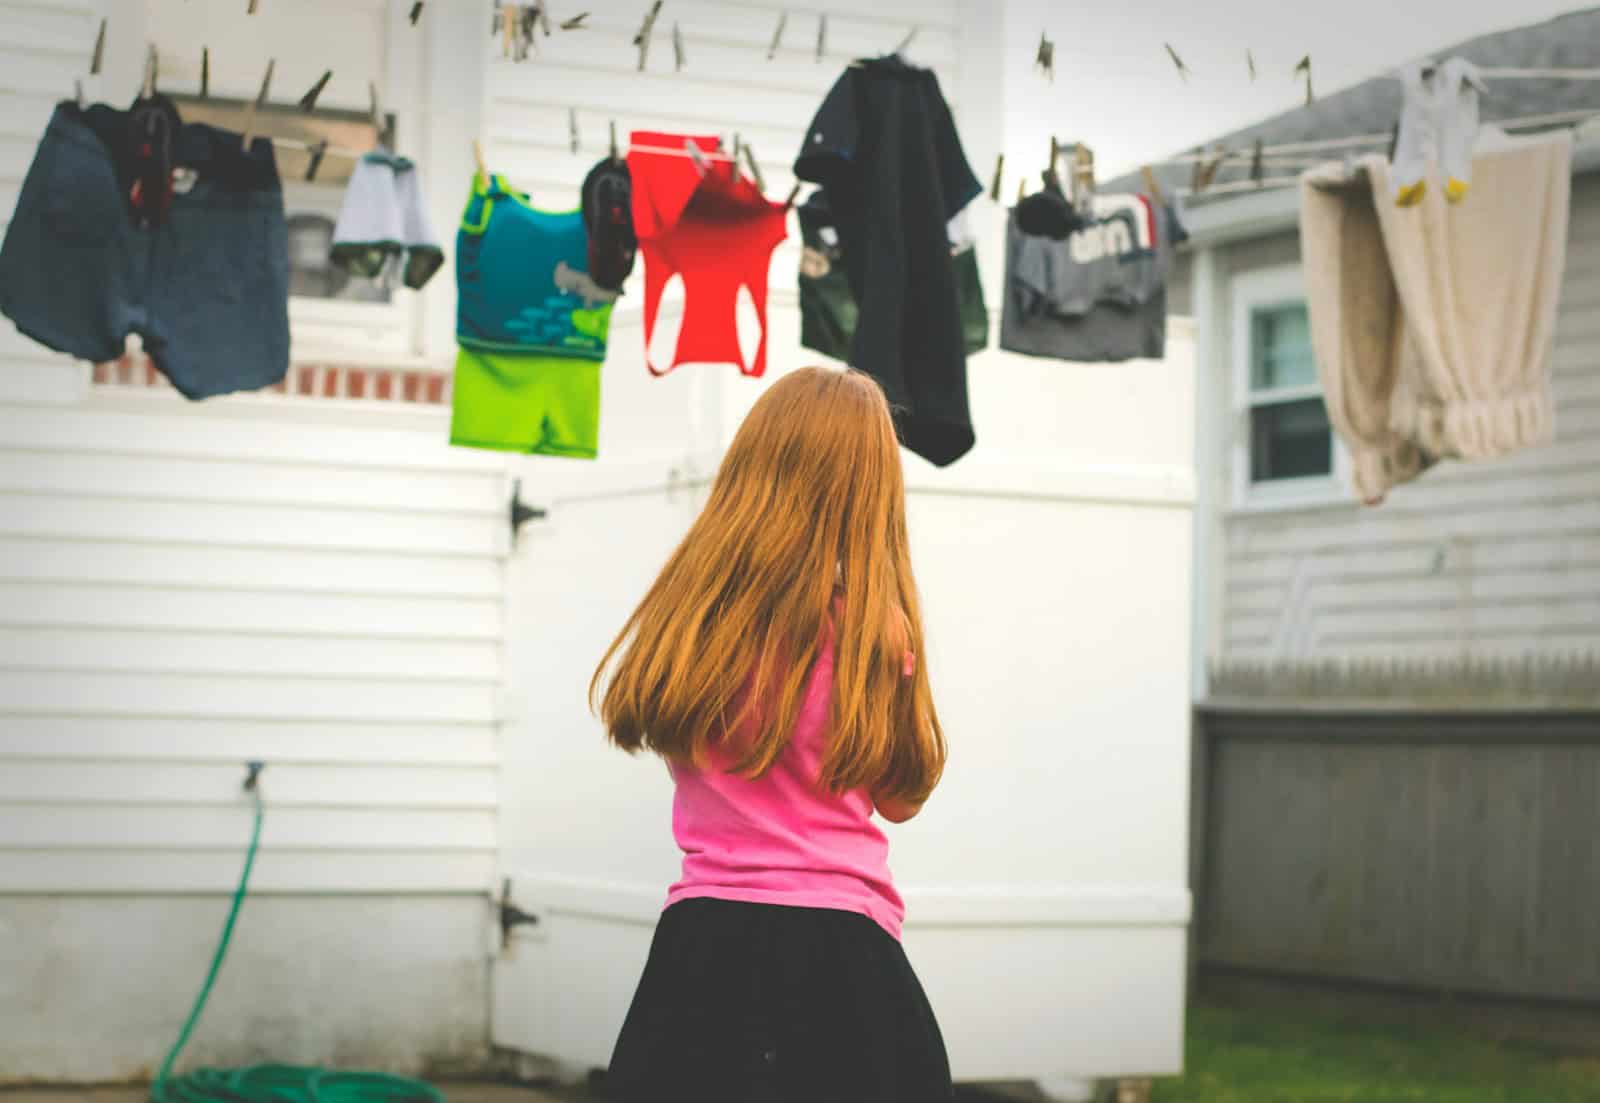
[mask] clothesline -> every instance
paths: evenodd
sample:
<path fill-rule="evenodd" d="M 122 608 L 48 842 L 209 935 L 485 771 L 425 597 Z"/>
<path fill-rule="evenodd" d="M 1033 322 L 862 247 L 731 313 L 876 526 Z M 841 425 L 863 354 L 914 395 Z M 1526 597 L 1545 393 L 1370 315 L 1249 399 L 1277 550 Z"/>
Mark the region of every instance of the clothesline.
<path fill-rule="evenodd" d="M 1260 152 L 1264 155 L 1310 152 L 1327 152 L 1376 145 L 1385 145 L 1393 139 L 1388 131 L 1343 137 L 1300 142 L 1263 145 Z M 1600 116 L 1600 107 L 1504 119 L 1486 119 L 1483 124 L 1506 129 L 1520 129 L 1576 123 Z M 1216 160 L 1250 162 L 1256 154 L 1252 146 L 1235 149 L 1177 155 L 1151 164 L 1180 164 L 1209 163 Z"/>

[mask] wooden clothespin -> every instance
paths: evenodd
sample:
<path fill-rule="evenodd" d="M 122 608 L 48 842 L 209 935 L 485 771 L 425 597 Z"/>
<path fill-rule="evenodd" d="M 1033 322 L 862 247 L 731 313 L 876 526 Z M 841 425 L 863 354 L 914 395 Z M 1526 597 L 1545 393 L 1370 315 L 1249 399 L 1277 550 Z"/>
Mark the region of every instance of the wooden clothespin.
<path fill-rule="evenodd" d="M 996 162 L 989 193 L 992 201 L 998 202 L 1000 198 L 1000 190 L 1002 181 L 1005 157 L 1003 150 L 997 156 Z"/>
<path fill-rule="evenodd" d="M 256 132 L 257 112 L 266 102 L 270 93 L 270 87 L 276 60 L 270 58 L 257 96 L 248 106 L 246 112 L 246 124 L 242 141 L 242 148 L 247 152 L 251 149 Z"/>
<path fill-rule="evenodd" d="M 1310 105 L 1314 100 L 1314 95 L 1312 77 L 1312 60 L 1308 53 L 1295 66 L 1293 74 L 1297 79 L 1303 72 L 1305 78 L 1306 104 Z"/>
<path fill-rule="evenodd" d="M 100 21 L 98 30 L 92 54 L 89 72 L 90 76 L 99 75 L 102 70 L 108 20 L 103 17 Z"/>
<path fill-rule="evenodd" d="M 571 153 L 578 154 L 580 147 L 580 137 L 576 107 L 569 107 L 569 149 Z"/>
<path fill-rule="evenodd" d="M 1150 165 L 1143 165 L 1140 170 L 1143 181 L 1150 198 L 1157 206 L 1165 207 L 1165 197 L 1158 181 Z"/>
<path fill-rule="evenodd" d="M 1037 69 L 1053 82 L 1053 53 L 1054 45 L 1042 30 L 1040 41 L 1036 53 L 1035 64 Z"/>
<path fill-rule="evenodd" d="M 590 12 L 583 12 L 564 21 L 559 25 L 561 30 L 566 31 L 584 29 L 585 22 L 589 16 Z"/>
<path fill-rule="evenodd" d="M 827 26 L 827 12 L 821 12 L 818 17 L 818 27 L 816 45 L 815 59 L 818 63 L 823 60 L 826 48 Z"/>
<path fill-rule="evenodd" d="M 784 206 L 786 210 L 792 209 L 795 205 L 797 199 L 802 186 L 800 181 L 796 179 L 786 199 Z"/>
<path fill-rule="evenodd" d="M 490 179 L 483 155 L 480 142 L 474 138 L 471 144 L 477 176 L 486 186 Z"/>
<path fill-rule="evenodd" d="M 318 100 L 334 72 L 330 69 L 325 71 L 316 82 L 299 101 L 300 108 L 308 114 L 314 111 Z"/>
<path fill-rule="evenodd" d="M 148 45 L 140 98 L 147 99 L 152 98 L 156 92 L 158 73 L 158 53 L 155 44 Z"/>
<path fill-rule="evenodd" d="M 1072 192 L 1074 205 L 1081 211 L 1086 212 L 1090 210 L 1096 185 L 1093 150 L 1081 143 L 1075 143 L 1072 170 Z"/>
<path fill-rule="evenodd" d="M 387 121 L 384 117 L 381 107 L 378 90 L 375 81 L 369 80 L 369 115 L 376 134 L 377 143 L 381 146 L 387 148 L 392 140 Z"/>
<path fill-rule="evenodd" d="M 765 183 L 753 149 L 750 145 L 746 144 L 742 146 L 742 152 L 751 176 L 760 192 L 765 192 Z"/>
<path fill-rule="evenodd" d="M 1250 179 L 1259 186 L 1264 181 L 1264 149 L 1263 140 L 1258 137 L 1254 143 L 1251 160 L 1250 173 Z"/>
<path fill-rule="evenodd" d="M 1163 43 L 1166 51 L 1177 69 L 1181 79 L 1187 82 L 1190 76 L 1190 70 L 1170 43 Z"/>
<path fill-rule="evenodd" d="M 329 146 L 329 140 L 323 139 L 309 146 L 308 153 L 308 164 L 304 179 L 307 183 L 313 181 L 321 165 Z"/>
<path fill-rule="evenodd" d="M 614 120 L 610 120 L 608 125 L 609 127 L 609 157 L 612 162 L 616 162 L 620 160 L 618 147 L 616 125 Z"/>
<path fill-rule="evenodd" d="M 258 0 L 248 0 L 247 15 L 252 15 L 257 14 Z"/>
<path fill-rule="evenodd" d="M 540 28 L 548 38 L 552 33 L 552 30 L 547 3 L 539 3 L 536 8 Z"/>
<path fill-rule="evenodd" d="M 908 50 L 919 33 L 920 27 L 913 25 L 906 35 L 896 47 L 893 53 L 896 55 L 902 55 Z"/>
<path fill-rule="evenodd" d="M 74 78 L 75 103 L 80 111 L 86 107 L 83 83 L 82 78 Z"/>
<path fill-rule="evenodd" d="M 778 52 L 787 22 L 787 11 L 785 10 L 780 13 L 767 53 L 767 60 L 773 60 Z"/>
<path fill-rule="evenodd" d="M 408 16 L 410 25 L 414 27 L 418 25 L 421 16 L 425 7 L 424 0 L 415 0 Z"/>
<path fill-rule="evenodd" d="M 202 47 L 202 61 L 200 78 L 199 97 L 205 100 L 209 95 L 209 79 L 210 75 L 209 52 L 209 47 Z"/>
<path fill-rule="evenodd" d="M 652 5 L 645 16 L 639 30 L 633 40 L 633 45 L 639 49 L 638 63 L 637 67 L 638 71 L 644 71 L 646 67 L 650 40 L 654 25 L 661 9 L 663 0 L 653 0 Z"/>
<path fill-rule="evenodd" d="M 1026 177 L 1019 177 L 1017 200 L 1018 204 L 1026 198 Z"/>
<path fill-rule="evenodd" d="M 1226 151 L 1219 145 L 1208 160 L 1203 149 L 1198 149 L 1190 188 L 1194 194 L 1200 194 L 1210 186 L 1227 155 Z"/>
<path fill-rule="evenodd" d="M 679 24 L 675 21 L 673 25 L 673 41 L 675 64 L 675 71 L 682 71 L 686 64 L 686 53 L 684 43 Z"/>
<path fill-rule="evenodd" d="M 1053 182 L 1059 186 L 1057 168 L 1060 155 L 1059 143 L 1055 136 L 1050 136 L 1048 158 L 1044 174 L 1044 181 L 1047 185 Z"/>
<path fill-rule="evenodd" d="M 506 4 L 497 9 L 500 16 L 500 32 L 502 39 L 502 57 L 514 60 L 516 51 L 515 40 L 517 17 L 517 12 L 513 5 Z"/>
<path fill-rule="evenodd" d="M 1247 65 L 1250 79 L 1253 83 L 1257 78 L 1257 66 L 1251 48 L 1246 48 Z"/>

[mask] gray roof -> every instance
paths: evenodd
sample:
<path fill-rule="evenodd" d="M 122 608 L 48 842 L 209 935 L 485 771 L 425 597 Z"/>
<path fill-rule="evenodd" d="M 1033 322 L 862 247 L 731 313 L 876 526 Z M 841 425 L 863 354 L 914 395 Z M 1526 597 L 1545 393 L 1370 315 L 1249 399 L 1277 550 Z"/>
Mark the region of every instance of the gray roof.
<path fill-rule="evenodd" d="M 1382 132 L 1392 129 L 1402 106 L 1402 90 L 1392 71 L 1255 125 L 1208 140 L 1203 146 L 1250 153 L 1258 137 L 1267 146 Z M 1429 54 L 1438 61 L 1457 55 L 1485 68 L 1600 68 L 1600 8 L 1588 8 L 1539 23 L 1478 37 Z M 1600 110 L 1600 80 L 1517 79 L 1494 82 L 1480 106 L 1483 122 L 1587 109 Z M 1189 186 L 1192 170 L 1189 165 L 1162 165 L 1154 169 L 1163 187 L 1171 190 Z M 1213 178 L 1213 185 L 1249 179 L 1249 159 L 1225 163 Z M 1099 186 L 1106 192 L 1138 190 L 1142 186 L 1137 172 Z M 1265 176 L 1293 174 L 1296 169 L 1266 166 Z"/>

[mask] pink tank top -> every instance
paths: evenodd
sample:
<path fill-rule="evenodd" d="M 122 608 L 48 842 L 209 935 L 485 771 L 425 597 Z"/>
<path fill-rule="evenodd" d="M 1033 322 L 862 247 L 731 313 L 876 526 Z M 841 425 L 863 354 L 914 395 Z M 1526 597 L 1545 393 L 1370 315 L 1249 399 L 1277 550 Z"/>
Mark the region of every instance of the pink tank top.
<path fill-rule="evenodd" d="M 673 812 L 673 833 L 684 855 L 681 879 L 669 889 L 667 904 L 694 897 L 852 911 L 867 915 L 898 941 L 905 908 L 889 874 L 887 838 L 872 820 L 874 804 L 864 788 L 834 795 L 817 785 L 829 725 L 834 665 L 832 634 L 827 635 L 805 687 L 791 738 L 772 767 L 761 777 L 749 780 L 723 771 L 724 760 L 705 770 L 672 766 L 676 788 Z"/>

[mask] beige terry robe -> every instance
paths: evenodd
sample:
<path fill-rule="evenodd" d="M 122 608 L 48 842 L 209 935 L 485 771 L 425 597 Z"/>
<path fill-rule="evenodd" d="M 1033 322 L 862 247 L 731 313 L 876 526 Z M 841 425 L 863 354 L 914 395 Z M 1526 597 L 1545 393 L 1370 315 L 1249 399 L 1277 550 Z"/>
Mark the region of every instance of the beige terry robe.
<path fill-rule="evenodd" d="M 1404 209 L 1393 202 L 1388 163 L 1381 156 L 1365 156 L 1351 167 L 1331 165 L 1307 171 L 1301 182 L 1301 237 L 1314 351 L 1331 423 L 1352 454 L 1356 495 L 1374 505 L 1394 486 L 1414 478 L 1439 458 L 1486 459 L 1551 440 L 1555 426 L 1549 370 L 1568 230 L 1572 139 L 1568 131 L 1519 140 L 1486 128 L 1473 159 L 1473 186 L 1460 203 L 1446 203 L 1443 188 L 1429 188 L 1420 204 Z"/>

